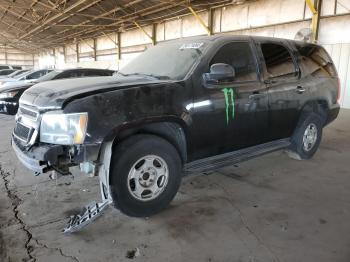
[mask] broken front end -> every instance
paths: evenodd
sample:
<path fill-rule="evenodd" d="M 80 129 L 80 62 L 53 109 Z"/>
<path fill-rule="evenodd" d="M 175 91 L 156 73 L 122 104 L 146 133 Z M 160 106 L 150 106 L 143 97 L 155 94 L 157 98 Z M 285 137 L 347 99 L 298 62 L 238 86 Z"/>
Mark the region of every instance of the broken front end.
<path fill-rule="evenodd" d="M 81 170 L 86 173 L 93 175 L 99 175 L 102 199 L 102 202 L 89 204 L 81 214 L 72 216 L 64 232 L 74 232 L 90 222 L 100 214 L 111 202 L 108 177 L 111 145 L 106 144 L 102 146 L 102 152 L 100 143 L 84 143 L 87 134 L 88 120 L 88 113 L 84 112 L 66 114 L 61 110 L 54 109 L 49 111 L 48 109 L 42 109 L 29 105 L 20 104 L 18 112 L 16 116 L 16 124 L 12 136 L 12 146 L 18 158 L 23 164 L 37 175 L 44 173 L 53 172 L 62 175 L 68 175 L 70 167 L 79 165 Z"/>

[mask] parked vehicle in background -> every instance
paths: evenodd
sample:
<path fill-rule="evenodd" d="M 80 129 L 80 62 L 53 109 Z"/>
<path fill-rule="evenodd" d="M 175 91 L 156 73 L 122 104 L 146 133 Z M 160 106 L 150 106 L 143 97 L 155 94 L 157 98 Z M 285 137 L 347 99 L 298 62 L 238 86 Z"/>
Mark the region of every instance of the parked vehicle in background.
<path fill-rule="evenodd" d="M 22 70 L 17 70 L 12 73 L 9 75 L 7 76 L 13 78 L 18 75 L 22 74 L 29 71 L 29 69 L 24 69 Z"/>
<path fill-rule="evenodd" d="M 22 66 L 17 66 L 13 65 L 15 66 L 7 65 L 0 65 L 0 70 L 5 69 L 12 69 L 21 70 L 22 68 Z"/>
<path fill-rule="evenodd" d="M 69 174 L 70 167 L 80 165 L 82 171 L 99 175 L 103 204 L 95 205 L 95 211 L 73 218 L 65 231 L 71 231 L 98 213 L 106 204 L 113 202 L 118 209 L 130 216 L 143 217 L 152 215 L 167 207 L 176 194 L 183 174 L 203 172 L 213 170 L 277 150 L 286 149 L 297 159 L 309 159 L 314 155 L 321 141 L 323 127 L 335 119 L 339 112 L 339 80 L 334 64 L 324 48 L 318 45 L 281 39 L 259 37 L 218 35 L 210 37 L 198 37 L 167 42 L 148 49 L 120 71 L 116 77 L 65 80 L 40 83 L 24 92 L 20 99 L 20 104 L 12 140 L 12 145 L 20 161 L 30 169 L 38 174 L 54 170 L 62 174 Z"/>
<path fill-rule="evenodd" d="M 0 88 L 8 86 L 7 87 L 12 85 L 16 82 L 30 82 L 36 80 L 41 77 L 52 71 L 51 69 L 42 69 L 38 70 L 31 70 L 15 76 L 13 77 L 11 77 L 0 79 Z"/>
<path fill-rule="evenodd" d="M 17 71 L 16 69 L 4 69 L 0 70 L 0 78 L 3 78 L 10 77 L 9 75 Z"/>
<path fill-rule="evenodd" d="M 10 86 L 0 87 L 0 113 L 12 115 L 16 114 L 18 109 L 18 101 L 20 97 L 25 90 L 38 83 L 54 80 L 72 78 L 90 77 L 103 76 L 111 76 L 115 71 L 105 69 L 83 68 L 79 68 L 77 69 L 54 70 L 36 80 L 31 81 L 28 83 L 19 82 L 21 83 L 14 83 Z"/>

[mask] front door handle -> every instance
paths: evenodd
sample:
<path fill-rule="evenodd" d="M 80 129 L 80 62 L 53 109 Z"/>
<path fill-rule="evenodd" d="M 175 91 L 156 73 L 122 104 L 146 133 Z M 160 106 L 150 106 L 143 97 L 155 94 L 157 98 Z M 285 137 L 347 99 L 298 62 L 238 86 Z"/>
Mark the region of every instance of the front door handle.
<path fill-rule="evenodd" d="M 265 94 L 258 93 L 254 93 L 250 95 L 249 94 L 249 99 L 254 100 L 259 99 L 266 96 L 265 95 Z"/>
<path fill-rule="evenodd" d="M 305 92 L 306 91 L 305 88 L 304 88 L 301 86 L 297 86 L 296 91 L 297 93 L 301 94 Z"/>

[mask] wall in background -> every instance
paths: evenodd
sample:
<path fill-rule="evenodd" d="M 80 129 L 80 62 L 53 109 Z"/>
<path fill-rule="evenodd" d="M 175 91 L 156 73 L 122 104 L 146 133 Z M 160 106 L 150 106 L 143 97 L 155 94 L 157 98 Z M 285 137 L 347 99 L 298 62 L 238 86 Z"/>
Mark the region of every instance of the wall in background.
<path fill-rule="evenodd" d="M 19 65 L 24 67 L 25 68 L 33 68 L 34 66 L 35 61 L 35 57 L 34 55 L 29 53 L 25 53 L 22 51 L 6 46 L 0 46 L 0 64 L 3 65 Z"/>
<path fill-rule="evenodd" d="M 310 28 L 311 22 L 311 14 L 306 5 L 304 0 L 259 0 L 240 5 L 232 5 L 213 9 L 213 33 L 256 35 L 293 39 L 297 32 L 303 28 Z M 69 44 L 39 55 L 37 66 L 42 67 L 62 68 L 81 67 L 97 67 L 118 70 L 135 57 L 146 49 L 152 46 L 151 40 L 139 29 L 120 33 L 120 56 L 118 52 L 118 32 L 94 39 L 89 39 Z M 342 62 L 336 63 L 343 85 L 342 106 L 350 108 L 349 86 L 347 86 L 349 62 L 349 55 L 346 47 L 350 42 L 350 0 L 323 0 L 321 15 L 319 37 L 319 43 L 335 50 L 339 49 L 339 52 L 331 52 L 333 59 L 338 62 L 336 55 L 340 54 Z M 206 31 L 192 15 L 188 15 L 156 24 L 156 43 L 168 40 L 199 35 L 205 35 Z M 208 10 L 198 13 L 205 22 L 210 18 Z M 147 26 L 143 28 L 151 35 L 153 26 Z"/>

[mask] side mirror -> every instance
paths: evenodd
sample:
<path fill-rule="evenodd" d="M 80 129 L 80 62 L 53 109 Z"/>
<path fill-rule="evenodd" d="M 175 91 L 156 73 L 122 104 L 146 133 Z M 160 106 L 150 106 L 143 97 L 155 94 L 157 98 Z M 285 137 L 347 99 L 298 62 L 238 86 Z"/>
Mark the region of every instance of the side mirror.
<path fill-rule="evenodd" d="M 205 83 L 210 84 L 216 85 L 221 84 L 233 82 L 235 77 L 235 72 L 234 68 L 230 65 L 222 63 L 215 63 L 217 64 L 213 64 L 210 68 L 210 73 L 205 73 L 203 76 Z"/>

